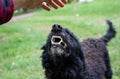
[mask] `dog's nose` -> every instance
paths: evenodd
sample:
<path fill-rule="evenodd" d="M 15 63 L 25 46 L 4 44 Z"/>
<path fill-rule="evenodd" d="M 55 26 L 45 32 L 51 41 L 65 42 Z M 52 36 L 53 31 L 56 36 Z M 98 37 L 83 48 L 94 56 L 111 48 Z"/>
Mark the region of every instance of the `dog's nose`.
<path fill-rule="evenodd" d="M 52 31 L 55 32 L 59 32 L 63 29 L 62 28 L 59 24 L 54 24 L 52 28 Z"/>

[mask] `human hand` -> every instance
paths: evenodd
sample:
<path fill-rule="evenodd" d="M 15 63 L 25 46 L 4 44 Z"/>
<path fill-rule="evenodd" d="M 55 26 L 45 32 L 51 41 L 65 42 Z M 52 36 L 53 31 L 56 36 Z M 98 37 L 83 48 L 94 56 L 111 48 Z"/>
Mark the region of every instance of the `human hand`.
<path fill-rule="evenodd" d="M 48 5 L 51 5 L 54 9 L 58 9 L 59 7 L 64 7 L 64 5 L 67 3 L 68 0 L 42 0 L 40 1 L 40 5 L 42 8 L 48 11 L 50 11 L 51 10 L 50 7 Z M 47 4 L 49 4 L 47 5 Z"/>

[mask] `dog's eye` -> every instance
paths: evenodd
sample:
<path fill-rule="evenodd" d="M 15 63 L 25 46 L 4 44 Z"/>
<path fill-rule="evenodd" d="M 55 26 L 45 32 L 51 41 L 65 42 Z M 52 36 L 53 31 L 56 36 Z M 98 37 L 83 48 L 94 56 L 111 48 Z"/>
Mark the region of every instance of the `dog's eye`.
<path fill-rule="evenodd" d="M 59 38 L 53 38 L 52 41 L 55 42 L 60 42 L 62 40 Z"/>

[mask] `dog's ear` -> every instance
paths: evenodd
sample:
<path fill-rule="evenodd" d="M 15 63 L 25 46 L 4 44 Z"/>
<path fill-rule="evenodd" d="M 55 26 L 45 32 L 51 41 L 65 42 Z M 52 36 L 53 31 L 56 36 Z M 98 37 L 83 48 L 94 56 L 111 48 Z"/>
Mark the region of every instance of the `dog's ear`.
<path fill-rule="evenodd" d="M 72 32 L 66 28 L 65 29 L 66 33 L 68 33 L 72 38 L 76 38 L 76 36 L 72 33 L 74 32 Z"/>
<path fill-rule="evenodd" d="M 46 47 L 46 45 L 43 45 L 41 48 L 41 50 L 44 50 Z"/>
<path fill-rule="evenodd" d="M 65 27 L 65 32 L 70 35 L 70 37 L 74 38 L 74 40 L 78 41 L 77 37 L 72 33 L 74 32 L 72 32 L 66 28 Z"/>
<path fill-rule="evenodd" d="M 71 31 L 66 28 L 65 29 L 64 28 L 65 32 L 71 35 L 73 34 Z"/>

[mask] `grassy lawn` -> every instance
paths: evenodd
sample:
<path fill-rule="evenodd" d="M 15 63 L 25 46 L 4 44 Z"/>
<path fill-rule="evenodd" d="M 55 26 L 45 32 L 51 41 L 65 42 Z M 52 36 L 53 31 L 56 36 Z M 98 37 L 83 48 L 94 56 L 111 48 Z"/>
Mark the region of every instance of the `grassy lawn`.
<path fill-rule="evenodd" d="M 41 65 L 41 58 L 40 58 L 42 51 L 40 48 L 45 42 L 48 34 L 50 31 L 52 25 L 55 24 L 59 24 L 63 26 L 64 27 L 68 28 L 73 31 L 75 35 L 77 35 L 81 42 L 82 40 L 90 37 L 96 38 L 100 37 L 105 34 L 106 31 L 108 27 L 107 26 L 105 22 L 106 19 L 110 19 L 114 24 L 117 31 L 117 35 L 108 45 L 109 52 L 111 59 L 111 64 L 114 72 L 113 79 L 120 79 L 120 32 L 120 4 L 120 0 L 94 0 L 94 2 L 90 3 L 75 3 L 66 5 L 64 8 L 57 10 L 53 10 L 50 12 L 39 10 L 34 14 L 30 17 L 11 22 L 0 26 L 0 79 L 45 79 L 44 74 L 44 70 Z"/>

